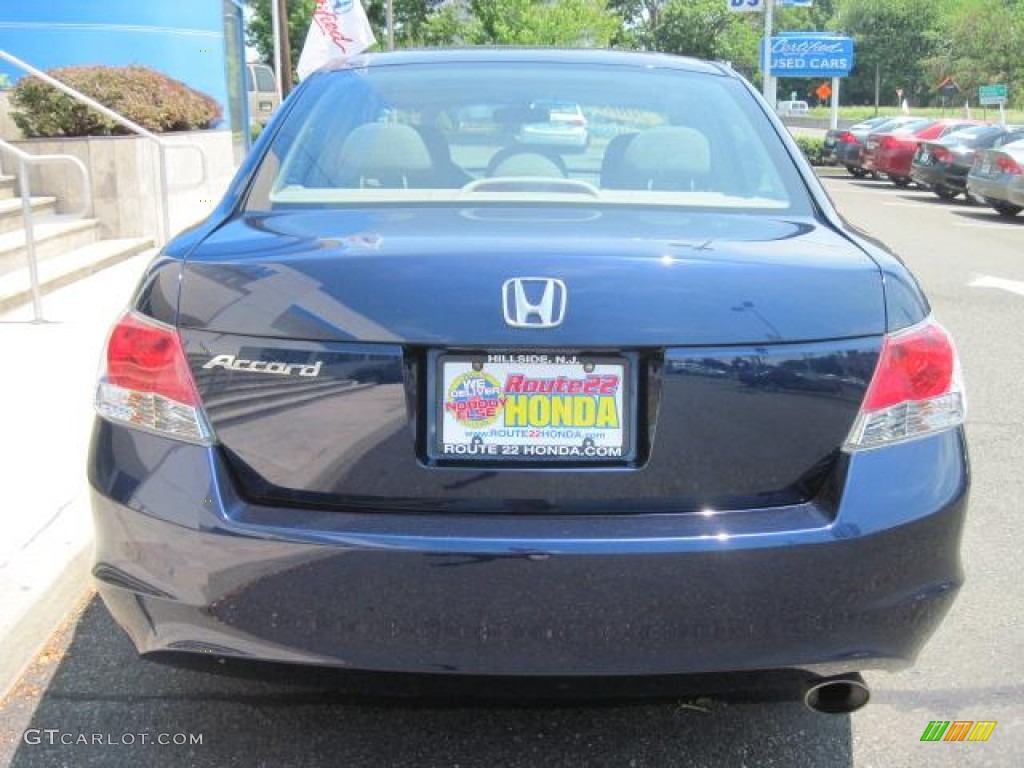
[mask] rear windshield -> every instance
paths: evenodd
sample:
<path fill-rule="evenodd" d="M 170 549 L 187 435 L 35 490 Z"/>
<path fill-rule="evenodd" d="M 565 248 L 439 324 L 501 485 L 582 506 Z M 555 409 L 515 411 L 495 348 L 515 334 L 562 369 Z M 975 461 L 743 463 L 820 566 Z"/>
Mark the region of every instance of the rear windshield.
<path fill-rule="evenodd" d="M 928 124 L 930 120 L 923 118 L 913 118 L 900 117 L 885 121 L 871 128 L 871 132 L 875 132 L 880 133 L 888 131 L 893 131 L 898 128 L 910 124 L 915 124 L 921 127 Z"/>
<path fill-rule="evenodd" d="M 935 122 L 929 119 L 921 119 L 906 123 L 905 123 L 893 128 L 890 132 L 896 134 L 905 134 L 914 133 L 927 127 Z"/>
<path fill-rule="evenodd" d="M 975 140 L 985 138 L 1002 133 L 1002 129 L 997 126 L 979 125 L 965 127 L 961 127 L 943 137 L 950 142 Z"/>
<path fill-rule="evenodd" d="M 276 92 L 276 85 L 273 73 L 269 67 L 261 65 L 255 65 L 251 68 L 255 75 L 256 83 L 256 90 L 260 92 Z"/>
<path fill-rule="evenodd" d="M 792 158 L 754 97 L 738 79 L 715 74 L 638 67 L 500 62 L 496 63 L 391 65 L 318 74 L 294 97 L 298 99 L 264 157 L 247 201 L 247 209 L 427 202 L 477 205 L 508 202 L 672 206 L 810 212 L 810 203 Z"/>

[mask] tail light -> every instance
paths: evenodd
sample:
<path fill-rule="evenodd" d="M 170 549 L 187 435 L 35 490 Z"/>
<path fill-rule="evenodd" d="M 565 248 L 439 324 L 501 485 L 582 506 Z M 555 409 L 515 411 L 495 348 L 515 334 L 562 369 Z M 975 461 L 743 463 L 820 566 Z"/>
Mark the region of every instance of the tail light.
<path fill-rule="evenodd" d="M 188 442 L 207 444 L 213 443 L 213 433 L 209 426 L 179 338 L 174 329 L 132 312 L 126 312 L 115 325 L 109 336 L 96 393 L 95 406 L 100 416 L 109 420 Z"/>
<path fill-rule="evenodd" d="M 845 444 L 847 450 L 868 449 L 923 436 L 963 424 L 966 413 L 966 400 L 959 361 L 952 338 L 940 324 L 930 318 L 921 323 L 885 338 L 876 368 L 861 408 Z"/>
<path fill-rule="evenodd" d="M 899 145 L 899 141 L 896 137 L 892 136 L 884 136 L 880 139 L 879 146 L 884 149 L 891 149 L 896 147 Z"/>
<path fill-rule="evenodd" d="M 1012 158 L 1005 155 L 1001 155 L 996 158 L 996 164 L 1001 172 L 1013 175 L 1022 175 L 1022 167 Z"/>
<path fill-rule="evenodd" d="M 857 144 L 858 140 L 856 136 L 852 133 L 847 131 L 840 135 L 839 140 L 840 143 L 849 144 Z"/>
<path fill-rule="evenodd" d="M 935 161 L 942 163 L 951 163 L 953 159 L 953 156 L 951 151 L 943 147 L 932 147 L 931 154 Z"/>

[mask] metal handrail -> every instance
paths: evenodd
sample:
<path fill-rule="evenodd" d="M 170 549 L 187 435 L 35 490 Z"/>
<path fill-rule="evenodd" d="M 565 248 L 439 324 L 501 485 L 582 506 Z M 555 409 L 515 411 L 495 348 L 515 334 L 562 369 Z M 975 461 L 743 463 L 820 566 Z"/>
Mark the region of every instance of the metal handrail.
<path fill-rule="evenodd" d="M 19 192 L 22 203 L 22 212 L 25 224 L 25 244 L 31 287 L 35 323 L 43 321 L 40 287 L 35 247 L 33 216 L 31 201 L 31 186 L 28 165 L 67 162 L 79 170 L 81 180 L 82 204 L 80 210 L 73 212 L 72 216 L 78 218 L 86 216 L 92 210 L 92 194 L 88 170 L 80 159 L 71 155 L 61 154 L 36 155 L 26 152 L 0 139 L 0 151 L 5 151 L 17 158 L 19 165 Z"/>
<path fill-rule="evenodd" d="M 170 239 L 169 188 L 167 162 L 167 149 L 184 149 L 196 151 L 200 157 L 202 172 L 201 184 L 208 179 L 208 168 L 205 154 L 199 146 L 171 144 L 161 137 L 88 96 L 68 86 L 44 72 L 5 51 L 0 48 L 0 58 L 38 78 L 72 98 L 97 111 L 133 133 L 144 137 L 156 143 L 158 149 L 161 214 L 159 239 L 161 246 Z"/>

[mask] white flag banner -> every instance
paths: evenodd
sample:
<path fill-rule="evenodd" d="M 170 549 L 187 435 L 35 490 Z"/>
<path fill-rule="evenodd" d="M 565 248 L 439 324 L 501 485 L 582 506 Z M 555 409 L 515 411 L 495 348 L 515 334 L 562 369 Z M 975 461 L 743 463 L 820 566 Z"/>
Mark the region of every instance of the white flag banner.
<path fill-rule="evenodd" d="M 297 67 L 298 77 L 302 79 L 329 62 L 354 56 L 373 45 L 376 41 L 360 0 L 317 0 L 312 20 Z"/>

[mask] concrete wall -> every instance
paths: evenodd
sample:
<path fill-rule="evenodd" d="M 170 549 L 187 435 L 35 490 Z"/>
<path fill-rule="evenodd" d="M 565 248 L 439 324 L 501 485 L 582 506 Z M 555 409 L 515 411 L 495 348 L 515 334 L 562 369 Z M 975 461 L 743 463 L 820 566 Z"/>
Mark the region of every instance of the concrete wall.
<path fill-rule="evenodd" d="M 12 143 L 31 154 L 68 154 L 78 157 L 89 168 L 93 203 L 92 215 L 100 221 L 102 234 L 106 237 L 156 236 L 160 229 L 160 196 L 158 151 L 153 141 L 136 136 L 24 140 Z M 225 130 L 164 134 L 163 139 L 173 147 L 167 150 L 168 179 L 172 235 L 204 218 L 219 200 L 236 170 L 231 132 Z M 39 166 L 32 171 L 30 182 L 32 195 L 52 195 L 58 197 L 58 213 L 78 210 L 82 203 L 78 174 L 70 165 Z M 202 152 L 206 165 L 206 179 L 203 178 L 203 163 L 195 149 Z"/>
<path fill-rule="evenodd" d="M 10 110 L 9 92 L 5 91 L 0 91 L 0 139 L 8 141 L 13 141 L 22 138 L 22 134 L 14 123 L 9 114 Z"/>

